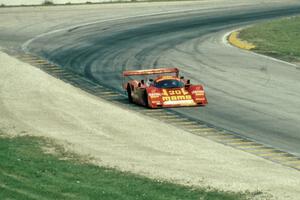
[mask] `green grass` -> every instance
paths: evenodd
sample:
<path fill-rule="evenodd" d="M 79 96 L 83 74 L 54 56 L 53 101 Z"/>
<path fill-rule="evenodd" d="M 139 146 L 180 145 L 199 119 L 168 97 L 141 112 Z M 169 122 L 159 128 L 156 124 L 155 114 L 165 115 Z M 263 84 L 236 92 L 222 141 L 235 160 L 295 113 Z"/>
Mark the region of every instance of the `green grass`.
<path fill-rule="evenodd" d="M 249 42 L 253 43 L 257 47 L 253 51 L 263 54 L 275 57 L 284 60 L 292 62 L 300 62 L 300 17 L 293 17 L 291 18 L 287 18 L 276 20 L 271 21 L 259 24 L 244 30 L 240 33 L 240 38 Z"/>
<path fill-rule="evenodd" d="M 84 162 L 82 158 L 73 154 L 67 153 L 59 146 L 47 140 L 39 138 L 26 136 L 11 138 L 0 136 L 0 193 L 1 199 L 20 199 L 24 200 L 29 199 L 85 199 L 122 200 L 164 200 L 206 199 L 219 200 L 244 199 L 248 198 L 250 194 L 233 193 L 195 188 L 193 188 L 151 179 L 129 173 L 120 172 L 116 170 L 97 166 Z M 43 146 L 50 147 L 55 149 L 54 153 L 43 153 L 46 151 L 40 147 Z"/>

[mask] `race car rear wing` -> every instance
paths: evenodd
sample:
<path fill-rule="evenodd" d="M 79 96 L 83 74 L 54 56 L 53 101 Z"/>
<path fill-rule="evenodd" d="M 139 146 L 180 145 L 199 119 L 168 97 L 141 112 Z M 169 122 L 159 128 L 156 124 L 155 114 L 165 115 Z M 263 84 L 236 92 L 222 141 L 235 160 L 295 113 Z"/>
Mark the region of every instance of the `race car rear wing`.
<path fill-rule="evenodd" d="M 128 76 L 132 76 L 147 75 L 157 74 L 172 73 L 176 73 L 176 77 L 180 76 L 179 75 L 179 69 L 177 68 L 160 68 L 158 69 L 154 69 L 138 70 L 124 71 L 123 74 L 124 77 Z"/>

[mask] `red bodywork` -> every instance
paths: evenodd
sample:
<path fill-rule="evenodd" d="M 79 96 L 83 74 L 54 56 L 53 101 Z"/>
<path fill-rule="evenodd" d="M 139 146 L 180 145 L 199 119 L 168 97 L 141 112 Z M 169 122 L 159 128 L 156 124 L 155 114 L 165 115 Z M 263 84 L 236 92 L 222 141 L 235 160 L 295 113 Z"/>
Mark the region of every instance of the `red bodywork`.
<path fill-rule="evenodd" d="M 143 76 L 156 75 L 155 79 L 151 82 L 147 84 L 144 79 L 140 80 L 130 80 L 124 83 L 123 82 L 123 87 L 127 92 L 129 101 L 138 104 L 146 106 L 151 108 L 168 107 L 195 106 L 203 106 L 207 104 L 207 99 L 202 85 L 194 85 L 190 84 L 190 81 L 179 77 L 179 70 L 176 68 L 163 68 L 159 69 L 139 70 L 125 71 L 123 73 L 124 78 L 131 76 Z M 162 74 L 173 74 L 167 76 Z"/>

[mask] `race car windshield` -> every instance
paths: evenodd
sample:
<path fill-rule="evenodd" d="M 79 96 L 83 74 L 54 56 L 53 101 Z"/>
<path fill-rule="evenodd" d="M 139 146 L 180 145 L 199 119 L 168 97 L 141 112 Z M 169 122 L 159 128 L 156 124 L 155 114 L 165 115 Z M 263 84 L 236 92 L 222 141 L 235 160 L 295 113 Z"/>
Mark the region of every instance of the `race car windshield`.
<path fill-rule="evenodd" d="M 176 80 L 172 79 L 174 80 L 164 80 L 157 82 L 155 82 L 155 87 L 160 88 L 179 88 L 184 87 L 184 83 L 180 81 Z"/>

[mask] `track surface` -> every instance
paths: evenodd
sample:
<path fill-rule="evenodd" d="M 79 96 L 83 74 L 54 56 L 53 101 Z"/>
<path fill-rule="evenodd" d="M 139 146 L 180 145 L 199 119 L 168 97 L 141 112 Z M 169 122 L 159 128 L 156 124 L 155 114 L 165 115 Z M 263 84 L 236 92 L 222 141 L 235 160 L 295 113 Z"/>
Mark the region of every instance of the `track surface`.
<path fill-rule="evenodd" d="M 139 69 L 171 66 L 180 66 L 184 74 L 195 82 L 202 83 L 206 86 L 209 102 L 208 107 L 192 108 L 177 108 L 173 110 L 189 117 L 229 130 L 271 146 L 296 154 L 300 155 L 300 108 L 299 104 L 300 72 L 298 68 L 233 48 L 222 43 L 222 37 L 226 31 L 261 20 L 290 15 L 300 14 L 300 4 L 289 7 L 270 7 L 254 6 L 246 8 L 242 7 L 193 11 L 172 14 L 158 15 L 98 23 L 55 33 L 38 39 L 29 45 L 29 50 L 52 61 L 121 92 L 121 72 L 125 69 Z"/>

